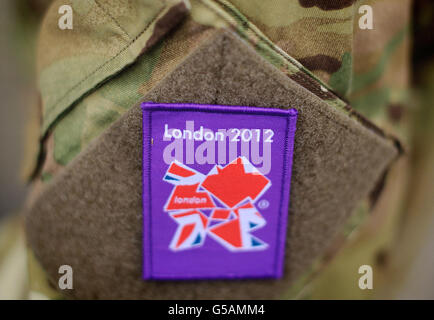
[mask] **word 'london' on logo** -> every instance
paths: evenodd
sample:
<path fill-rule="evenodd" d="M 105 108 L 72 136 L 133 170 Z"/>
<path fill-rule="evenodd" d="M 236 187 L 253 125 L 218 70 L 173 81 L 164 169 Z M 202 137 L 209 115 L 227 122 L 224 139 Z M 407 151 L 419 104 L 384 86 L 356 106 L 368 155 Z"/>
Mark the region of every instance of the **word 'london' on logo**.
<path fill-rule="evenodd" d="M 169 247 L 173 251 L 178 251 L 200 247 L 204 244 L 205 238 L 209 236 L 227 249 L 234 252 L 261 250 L 268 248 L 268 244 L 250 233 L 256 230 L 262 228 L 266 225 L 266 221 L 254 204 L 271 186 L 271 181 L 261 173 L 244 157 L 239 157 L 224 167 L 217 165 L 206 175 L 196 171 L 177 161 L 172 162 L 164 176 L 163 180 L 173 185 L 173 189 L 163 209 L 179 225 Z"/>
<path fill-rule="evenodd" d="M 163 141 L 171 141 L 165 148 L 163 152 L 163 158 L 165 163 L 169 165 L 174 161 L 186 164 L 224 164 L 232 162 L 240 156 L 250 159 L 253 165 L 264 175 L 268 174 L 271 170 L 271 162 L 273 138 L 275 133 L 272 129 L 240 129 L 236 128 L 226 129 L 219 129 L 215 131 L 200 126 L 196 131 L 194 121 L 186 121 L 184 130 L 176 128 L 169 128 L 168 124 L 164 125 Z"/>

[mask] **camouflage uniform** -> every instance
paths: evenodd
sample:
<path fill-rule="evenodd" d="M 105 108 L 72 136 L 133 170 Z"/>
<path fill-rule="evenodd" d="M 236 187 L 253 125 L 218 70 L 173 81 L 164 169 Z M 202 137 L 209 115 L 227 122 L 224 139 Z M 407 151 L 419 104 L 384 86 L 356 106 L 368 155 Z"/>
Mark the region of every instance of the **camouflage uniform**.
<path fill-rule="evenodd" d="M 140 99 L 148 90 L 194 49 L 212 28 L 233 28 L 243 37 L 249 40 L 259 53 L 293 79 L 308 87 L 333 107 L 345 109 L 347 99 L 356 110 L 368 117 L 381 127 L 388 127 L 387 106 L 404 104 L 407 98 L 408 76 L 408 44 L 409 1 L 381 1 L 365 2 L 373 5 L 374 12 L 383 13 L 382 5 L 386 7 L 391 16 L 401 15 L 402 19 L 390 19 L 386 17 L 376 17 L 376 29 L 368 31 L 359 30 L 357 17 L 354 13 L 355 1 L 333 1 L 331 7 L 324 1 L 275 1 L 268 3 L 261 1 L 189 1 L 169 1 L 164 9 L 160 1 L 143 1 L 153 9 L 142 10 L 147 17 L 135 17 L 140 7 L 129 7 L 121 1 L 103 3 L 97 2 L 71 2 L 75 13 L 75 31 L 62 31 L 52 25 L 57 22 L 56 2 L 48 13 L 41 31 L 38 59 L 39 86 L 41 91 L 43 120 L 41 135 L 44 139 L 46 158 L 44 162 L 41 177 L 45 180 L 56 174 L 74 158 L 93 139 Z M 167 23 L 167 15 L 178 17 L 170 22 L 189 16 L 169 39 L 162 36 L 173 27 Z M 121 27 L 111 20 L 114 14 L 125 20 L 132 24 Z M 82 27 L 83 32 L 89 28 L 102 31 L 86 34 L 77 39 Z M 143 33 L 140 25 L 134 22 L 138 19 L 147 27 Z M 118 75 L 118 71 L 134 62 L 131 67 Z M 331 89 L 326 93 L 321 90 L 320 86 Z M 64 77 L 62 70 L 68 70 L 68 78 Z M 155 19 L 150 26 L 146 25 L 151 19 Z M 158 23 L 158 19 L 163 19 L 164 25 Z M 114 41 L 121 36 L 124 41 Z M 381 21 L 388 21 L 384 28 Z M 399 64 L 393 63 L 393 59 L 399 60 Z M 119 42 L 127 48 L 120 47 Z M 135 5 L 142 6 L 140 1 Z"/>
<path fill-rule="evenodd" d="M 41 190 L 106 129 L 134 105 L 167 74 L 173 70 L 216 29 L 227 28 L 234 31 L 264 58 L 290 78 L 317 95 L 331 107 L 361 121 L 366 118 L 382 129 L 381 133 L 393 139 L 402 148 L 408 150 L 411 142 L 409 113 L 412 99 L 409 92 L 410 74 L 410 0 L 330 0 L 270 0 L 120 0 L 66 1 L 54 1 L 45 18 L 40 32 L 37 63 L 42 118 L 39 155 L 33 171 L 34 187 L 29 201 L 37 197 Z M 408 158 L 404 157 L 394 166 L 373 195 L 357 211 L 328 255 L 321 257 L 289 291 L 284 298 L 303 297 L 326 298 L 332 297 L 326 287 L 330 282 L 343 284 L 334 291 L 337 298 L 350 297 L 361 298 L 370 296 L 343 283 L 357 283 L 351 280 L 357 264 L 381 264 L 395 240 L 410 167 Z M 59 5 L 70 3 L 74 13 L 74 30 L 60 30 L 57 26 Z M 44 282 L 40 267 L 30 252 L 33 289 L 49 296 L 53 293 Z M 374 15 L 374 30 L 360 30 L 358 8 L 362 5 L 371 5 Z M 369 211 L 373 212 L 356 236 L 352 231 L 362 222 Z M 329 263 L 344 242 L 345 247 L 334 262 Z M 386 277 L 387 270 L 379 269 L 379 277 Z M 383 186 L 387 187 L 380 197 Z"/>

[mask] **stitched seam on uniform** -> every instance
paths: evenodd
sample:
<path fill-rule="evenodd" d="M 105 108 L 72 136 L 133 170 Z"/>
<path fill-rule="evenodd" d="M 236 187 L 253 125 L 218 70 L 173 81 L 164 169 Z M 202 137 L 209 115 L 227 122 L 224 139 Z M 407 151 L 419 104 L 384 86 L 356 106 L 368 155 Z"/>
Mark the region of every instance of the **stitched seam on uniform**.
<path fill-rule="evenodd" d="M 154 17 L 138 35 L 114 56 L 106 61 L 98 67 L 88 75 L 76 84 L 69 89 L 65 94 L 54 103 L 51 105 L 56 105 L 66 98 L 70 92 L 71 92 L 96 73 L 100 70 L 106 65 L 115 59 L 132 45 L 136 41 L 137 41 L 140 36 L 148 30 L 150 26 L 154 23 L 164 9 L 166 9 L 166 0 L 161 0 L 164 4 L 162 8 L 158 11 Z M 68 107 L 63 110 L 55 117 L 47 127 L 43 135 L 45 135 L 49 128 L 54 124 L 56 119 L 64 112 L 70 108 Z M 51 108 L 44 117 L 45 119 L 56 110 L 56 109 Z"/>
<path fill-rule="evenodd" d="M 322 110 L 318 108 L 316 111 L 330 121 L 336 124 L 347 131 L 352 133 L 356 135 L 360 135 L 360 134 L 355 128 L 351 127 L 348 126 L 335 119 Z M 271 77 L 268 77 L 270 81 L 273 81 L 274 85 L 278 86 L 282 89 L 288 92 L 288 88 L 279 81 L 270 76 Z M 319 99 L 321 99 L 311 91 L 298 84 L 296 81 L 289 79 L 294 82 L 301 87 L 306 90 L 311 94 L 312 94 Z M 365 127 L 365 126 L 358 122 L 361 126 L 361 127 L 371 132 L 370 130 Z M 327 103 L 321 100 L 319 103 L 323 103 Z M 264 73 L 268 76 L 268 73 L 261 71 Z"/>
<path fill-rule="evenodd" d="M 333 104 L 350 117 L 354 119 L 364 127 L 382 137 L 396 144 L 396 143 L 400 144 L 400 140 L 393 135 L 386 132 L 370 121 L 366 119 L 369 123 L 369 126 L 362 122 L 356 114 L 355 116 L 356 111 L 341 98 L 325 83 L 311 74 L 310 74 L 308 69 L 307 69 L 291 56 L 286 56 L 280 52 L 280 48 L 276 46 L 268 39 L 250 27 L 252 23 L 248 22 L 246 27 L 255 34 L 259 38 L 265 42 L 268 47 L 286 61 L 303 72 L 303 77 L 305 81 L 315 84 L 319 84 L 327 88 L 329 94 L 336 99 L 339 105 Z M 227 11 L 230 11 L 229 14 L 234 11 L 224 3 L 219 0 L 213 0 L 221 6 Z M 220 13 L 202 0 L 201 1 L 202 3 L 217 14 L 223 19 L 226 20 Z M 327 101 L 333 100 L 326 98 L 322 98 L 314 93 L 317 96 L 322 100 Z M 248 40 L 252 45 L 256 45 L 252 40 L 247 37 Z M 295 74 L 298 79 L 302 79 L 301 75 Z M 345 109 L 348 105 L 350 109 Z M 231 3 L 232 6 L 236 6 Z"/>
<path fill-rule="evenodd" d="M 333 96 L 344 103 L 337 95 L 333 93 L 331 88 L 320 80 L 313 77 L 299 62 L 290 56 L 285 56 L 278 48 L 275 44 L 274 44 L 268 39 L 259 33 L 255 30 L 251 28 L 251 22 L 246 22 L 246 28 L 252 32 L 261 40 L 264 41 L 268 48 L 272 50 L 282 58 L 289 63 L 294 67 L 303 72 L 303 74 L 315 81 L 313 82 L 325 86 L 333 95 Z M 233 15 L 236 13 L 232 9 L 222 2 L 218 0 L 213 0 L 225 10 L 228 14 Z M 226 21 L 225 17 L 214 8 L 202 0 L 200 1 L 208 8 L 214 12 Z M 251 44 L 255 45 L 255 43 L 248 37 L 246 37 Z M 231 5 L 235 7 L 232 3 Z"/>
<path fill-rule="evenodd" d="M 95 4 L 108 16 L 109 16 L 112 21 L 124 32 L 131 41 L 131 38 L 127 31 L 122 27 L 118 21 L 114 18 L 112 14 L 102 6 L 99 2 L 99 0 L 94 0 Z"/>
<path fill-rule="evenodd" d="M 250 22 L 247 23 L 247 28 L 257 36 L 261 40 L 263 40 L 268 47 L 270 49 L 294 67 L 303 72 L 302 75 L 296 73 L 291 76 L 294 76 L 301 80 L 314 84 L 318 84 L 324 86 L 332 97 L 328 98 L 322 98 L 316 94 L 311 90 L 307 89 L 322 100 L 325 101 L 331 101 L 335 98 L 339 104 L 334 103 L 335 108 L 345 113 L 348 117 L 353 119 L 364 127 L 370 131 L 372 131 L 381 137 L 386 139 L 395 143 L 400 143 L 398 139 L 392 135 L 385 132 L 373 123 L 368 120 L 370 125 L 371 126 L 377 129 L 377 130 L 373 130 L 363 123 L 358 117 L 354 115 L 354 111 L 350 105 L 350 110 L 346 110 L 347 103 L 334 93 L 331 88 L 320 80 L 309 74 L 308 70 L 297 62 L 298 61 L 288 55 L 287 57 L 277 50 L 277 47 L 265 37 L 258 33 L 250 27 Z M 225 17 L 206 2 L 201 0 L 202 4 L 211 10 L 224 20 L 226 21 Z M 213 0 L 221 6 L 227 11 L 233 11 L 227 5 L 218 0 Z M 256 44 L 248 37 L 245 38 L 253 45 Z M 239 33 L 238 29 L 235 25 L 235 31 Z M 383 133 L 384 134 L 379 134 L 378 130 Z M 234 27 L 232 23 L 230 27 Z M 227 13 L 231 15 L 233 13 Z M 285 74 L 289 76 L 291 75 Z"/>

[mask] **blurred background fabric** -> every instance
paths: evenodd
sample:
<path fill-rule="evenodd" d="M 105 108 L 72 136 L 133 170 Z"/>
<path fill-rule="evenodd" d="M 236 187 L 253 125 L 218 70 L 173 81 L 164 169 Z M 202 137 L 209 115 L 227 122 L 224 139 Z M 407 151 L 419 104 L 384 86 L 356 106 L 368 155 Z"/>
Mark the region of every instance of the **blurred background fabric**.
<path fill-rule="evenodd" d="M 0 218 L 20 208 L 25 198 L 27 188 L 23 166 L 33 161 L 34 151 L 31 147 L 38 138 L 38 110 L 36 106 L 38 102 L 35 83 L 35 49 L 40 21 L 51 0 L 7 0 L 0 2 L 0 91 L 2 98 L 0 112 L 0 133 L 1 137 L 0 142 L 1 151 L 0 164 Z M 28 141 L 29 136 L 32 141 Z"/>
<path fill-rule="evenodd" d="M 28 287 L 27 256 L 22 219 L 19 213 L 25 199 L 28 189 L 26 175 L 24 167 L 31 164 L 34 160 L 35 150 L 31 145 L 37 145 L 39 124 L 34 75 L 35 49 L 39 23 L 50 1 L 5 0 L 0 2 L 0 94 L 1 98 L 0 117 L 0 240 L 0 299 L 22 299 L 27 298 Z"/>
<path fill-rule="evenodd" d="M 414 0 L 412 10 L 411 77 L 412 84 L 409 111 L 404 120 L 410 128 L 409 140 L 412 147 L 393 169 L 397 175 L 406 167 L 410 167 L 406 179 L 395 181 L 391 179 L 387 180 L 388 187 L 370 217 L 339 251 L 296 297 L 315 299 L 364 299 L 375 298 L 398 299 L 434 299 L 434 110 L 434 10 L 434 3 L 430 0 Z M 28 190 L 27 179 L 33 168 L 37 151 L 41 118 L 38 106 L 40 102 L 35 83 L 35 49 L 40 23 L 51 0 L 2 0 L 0 4 L 0 89 L 1 97 L 0 124 L 0 299 L 29 299 L 28 290 L 26 248 L 20 210 L 23 206 Z M 357 285 L 360 276 L 357 272 L 359 266 L 365 264 L 375 265 L 374 284 L 375 290 L 360 290 Z M 388 111 L 400 118 L 401 112 L 399 106 L 395 106 Z M 399 214 L 388 214 L 390 201 L 396 203 L 395 209 Z M 404 180 L 407 186 L 399 185 Z"/>

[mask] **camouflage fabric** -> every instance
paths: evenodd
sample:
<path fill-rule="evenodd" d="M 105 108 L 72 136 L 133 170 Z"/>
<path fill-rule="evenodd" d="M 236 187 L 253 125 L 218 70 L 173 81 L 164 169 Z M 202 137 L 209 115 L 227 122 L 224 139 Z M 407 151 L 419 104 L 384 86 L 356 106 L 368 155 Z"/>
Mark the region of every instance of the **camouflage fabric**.
<path fill-rule="evenodd" d="M 14 217 L 6 221 L 2 220 L 0 226 L 0 300 L 11 299 L 26 299 L 29 289 L 28 273 L 26 257 L 26 249 L 22 219 L 21 217 Z"/>
<path fill-rule="evenodd" d="M 97 137 L 166 75 L 184 60 L 191 51 L 218 28 L 229 28 L 235 31 L 263 57 L 291 78 L 317 95 L 331 106 L 361 121 L 367 118 L 389 135 L 398 138 L 407 150 L 411 145 L 408 115 L 411 96 L 409 92 L 410 70 L 410 0 L 332 0 L 328 1 L 316 0 L 150 0 L 116 1 L 106 0 L 80 1 L 69 1 L 74 10 L 74 30 L 60 31 L 55 24 L 58 17 L 57 8 L 66 1 L 54 1 L 44 20 L 39 41 L 38 66 L 38 80 L 42 104 L 41 146 L 39 159 L 35 170 L 34 195 L 67 165 Z M 287 298 L 302 297 L 329 298 L 324 288 L 331 282 L 340 283 L 338 276 L 355 269 L 351 266 L 371 262 L 375 265 L 391 247 L 397 233 L 401 207 L 410 165 L 408 160 L 403 160 L 388 176 L 385 192 L 368 217 L 372 207 L 367 201 L 363 204 L 328 255 L 320 259 L 293 288 L 288 288 Z M 359 15 L 357 9 L 364 4 L 372 6 L 374 13 L 374 30 L 361 30 L 358 26 Z M 348 286 L 342 284 L 336 297 L 348 295 Z M 345 241 L 349 241 L 333 264 L 332 258 Z M 34 271 L 34 279 L 42 278 L 42 271 Z M 367 221 L 362 229 L 355 230 L 363 221 Z M 354 298 L 367 298 L 365 292 Z M 378 237 L 369 237 L 375 231 Z M 356 258 L 354 252 L 361 253 Z"/>
<path fill-rule="evenodd" d="M 354 92 L 355 98 L 360 90 L 365 90 L 364 99 L 369 99 L 369 94 L 377 94 L 363 88 L 385 76 L 383 70 L 388 63 L 388 57 L 377 56 L 384 50 L 382 46 L 375 47 L 373 52 L 356 53 L 361 61 L 367 61 L 367 55 L 373 56 L 368 61 L 375 61 L 367 67 L 353 63 L 353 43 L 357 33 L 355 28 L 354 1 L 345 1 L 340 5 L 317 5 L 308 1 L 273 1 L 266 4 L 262 1 L 226 1 L 194 0 L 165 4 L 174 7 L 169 15 L 178 17 L 170 21 L 185 20 L 172 36 L 162 38 L 164 32 L 159 29 L 154 39 L 163 38 L 154 47 L 146 45 L 147 36 L 152 37 L 150 32 L 139 37 L 143 43 L 138 44 L 134 40 L 132 50 L 127 40 L 128 34 L 136 36 L 141 32 L 141 28 L 124 32 L 136 17 L 131 12 L 115 11 L 121 4 L 114 7 L 110 1 L 94 2 L 93 7 L 87 2 L 76 1 L 72 3 L 77 13 L 76 24 L 85 25 L 96 31 L 80 38 L 75 36 L 80 30 L 67 31 L 71 36 L 62 36 L 62 43 L 58 43 L 51 49 L 43 43 L 57 39 L 60 31 L 46 23 L 43 24 L 40 40 L 39 81 L 43 104 L 43 122 L 41 135 L 43 139 L 46 156 L 41 176 L 43 181 L 47 181 L 67 164 L 93 139 L 143 96 L 160 79 L 171 70 L 214 28 L 233 28 L 265 58 L 293 79 L 335 107 L 355 117 L 360 117 L 349 109 L 346 101 Z M 165 23 L 164 13 L 157 15 L 158 9 L 145 11 L 150 14 L 145 20 L 155 16 L 154 24 L 165 26 L 166 32 L 174 26 Z M 361 70 L 370 70 L 374 77 L 365 74 L 365 80 L 357 80 L 359 75 L 353 73 L 354 65 Z M 136 6 L 147 5 L 154 9 L 160 1 L 134 1 Z M 133 51 L 128 59 L 119 57 L 119 51 L 126 43 L 128 52 Z M 55 2 L 44 21 L 55 21 L 53 15 L 57 14 Z M 95 23 L 86 12 L 105 17 L 105 22 Z M 100 32 L 107 32 L 107 22 L 117 32 L 115 36 L 101 35 Z M 94 42 L 103 37 L 113 40 L 97 46 Z M 355 103 L 365 115 L 371 115 L 360 103 Z M 93 73 L 89 71 L 93 65 L 104 65 Z M 118 74 L 118 72 L 133 62 L 137 59 L 131 67 Z M 350 84 L 361 82 L 353 91 Z M 73 69 L 66 79 L 64 71 Z M 114 12 L 108 14 L 105 6 Z M 398 43 L 404 40 L 402 36 L 397 39 Z M 388 37 L 382 45 L 387 46 Z M 84 41 L 93 44 L 87 47 Z M 143 47 L 134 51 L 135 46 Z"/>

